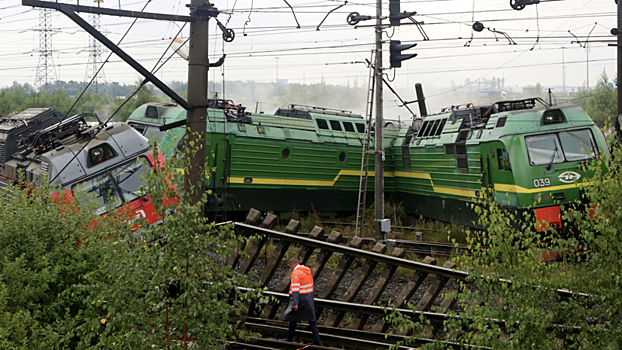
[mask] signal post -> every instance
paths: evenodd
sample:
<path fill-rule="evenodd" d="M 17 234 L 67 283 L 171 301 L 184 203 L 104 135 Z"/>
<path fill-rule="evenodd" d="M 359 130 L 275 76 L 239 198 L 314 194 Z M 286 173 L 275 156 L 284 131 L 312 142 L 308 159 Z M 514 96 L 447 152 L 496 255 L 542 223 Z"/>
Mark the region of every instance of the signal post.
<path fill-rule="evenodd" d="M 375 139 L 375 209 L 375 235 L 377 241 L 383 240 L 383 233 L 381 229 L 381 222 L 384 218 L 384 158 L 383 135 L 383 96 L 382 63 L 383 58 L 382 51 L 382 0 L 377 0 L 375 34 L 376 46 L 375 67 L 375 96 L 376 102 Z"/>

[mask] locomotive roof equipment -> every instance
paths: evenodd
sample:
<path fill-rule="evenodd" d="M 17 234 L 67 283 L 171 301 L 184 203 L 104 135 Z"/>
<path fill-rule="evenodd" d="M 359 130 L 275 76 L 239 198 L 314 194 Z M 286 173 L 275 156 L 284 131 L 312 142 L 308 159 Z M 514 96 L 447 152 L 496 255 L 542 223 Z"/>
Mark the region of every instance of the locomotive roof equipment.
<path fill-rule="evenodd" d="M 113 207 L 118 207 L 126 203 L 129 215 L 139 214 L 154 222 L 156 218 L 154 209 L 148 198 L 141 195 L 139 187 L 144 184 L 140 174 L 154 167 L 153 152 L 149 149 L 148 140 L 128 125 L 120 122 L 106 123 L 88 123 L 85 117 L 92 116 L 98 119 L 97 115 L 83 113 L 68 117 L 61 113 L 48 109 L 30 109 L 0 120 L 0 150 L 5 150 L 0 175 L 0 187 L 5 187 L 9 181 L 21 181 L 34 184 L 43 181 L 60 186 L 60 191 L 70 193 L 78 186 L 86 193 L 93 196 L 100 203 L 99 214 L 103 214 L 108 209 L 107 202 L 111 202 Z"/>

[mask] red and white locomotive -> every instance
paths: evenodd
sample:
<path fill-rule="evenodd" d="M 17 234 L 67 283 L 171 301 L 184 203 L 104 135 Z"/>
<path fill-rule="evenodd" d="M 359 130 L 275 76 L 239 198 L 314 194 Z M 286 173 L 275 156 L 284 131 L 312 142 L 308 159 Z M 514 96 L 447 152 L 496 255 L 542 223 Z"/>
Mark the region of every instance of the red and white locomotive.
<path fill-rule="evenodd" d="M 75 193 L 83 193 L 95 199 L 99 205 L 97 214 L 104 215 L 109 208 L 121 208 L 123 213 L 129 216 L 141 216 L 151 222 L 158 220 L 149 196 L 140 193 L 139 186 L 144 184 L 140 174 L 145 174 L 155 166 L 154 154 L 149 147 L 148 140 L 125 123 L 119 122 L 102 123 L 96 115 L 82 113 L 69 117 L 60 112 L 45 108 L 31 108 L 19 113 L 14 113 L 0 120 L 0 189 L 6 188 L 9 182 L 18 181 L 34 185 L 43 181 L 61 188 L 54 196 L 64 193 L 79 202 L 82 198 L 75 198 Z M 95 117 L 99 122 L 90 124 L 85 120 L 89 116 Z M 21 171 L 23 178 L 18 178 Z"/>

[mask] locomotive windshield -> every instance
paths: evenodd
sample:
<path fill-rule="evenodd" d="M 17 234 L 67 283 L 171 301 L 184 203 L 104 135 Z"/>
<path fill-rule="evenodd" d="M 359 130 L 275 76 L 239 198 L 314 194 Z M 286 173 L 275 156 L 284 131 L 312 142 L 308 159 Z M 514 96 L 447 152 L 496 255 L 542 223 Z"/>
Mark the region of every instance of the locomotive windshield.
<path fill-rule="evenodd" d="M 142 180 L 141 175 L 146 175 L 150 168 L 146 160 L 140 159 L 112 170 L 111 175 L 122 194 L 126 202 L 132 201 L 140 197 L 140 190 L 139 186 L 144 185 L 144 181 Z"/>
<path fill-rule="evenodd" d="M 94 178 L 85 181 L 72 186 L 77 202 L 85 202 L 89 200 L 93 200 L 97 203 L 98 207 L 96 214 L 101 215 L 111 208 L 116 208 L 127 202 L 135 200 L 141 196 L 139 187 L 145 183 L 140 176 L 147 173 L 151 168 L 149 162 L 142 157 L 134 161 L 120 166 Z"/>
<path fill-rule="evenodd" d="M 598 154 L 596 144 L 589 129 L 576 130 L 524 137 L 527 148 L 531 166 L 555 164 L 569 162 L 580 161 L 595 158 Z"/>
<path fill-rule="evenodd" d="M 96 211 L 97 216 L 107 212 L 107 207 L 114 208 L 119 207 L 122 203 L 115 188 L 111 178 L 106 174 L 94 178 L 83 182 L 75 186 L 80 189 L 74 192 L 74 194 L 78 203 L 84 203 L 90 200 L 94 200 L 98 207 Z"/>

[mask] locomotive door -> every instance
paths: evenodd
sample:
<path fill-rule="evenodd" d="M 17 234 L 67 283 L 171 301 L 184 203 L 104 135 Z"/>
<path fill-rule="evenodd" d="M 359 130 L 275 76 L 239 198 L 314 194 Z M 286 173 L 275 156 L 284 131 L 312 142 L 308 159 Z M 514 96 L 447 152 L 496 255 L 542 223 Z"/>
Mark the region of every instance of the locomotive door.
<path fill-rule="evenodd" d="M 229 140 L 223 134 L 218 134 L 213 136 L 211 148 L 213 153 L 214 154 L 209 156 L 208 166 L 209 166 L 208 172 L 210 180 L 209 182 L 210 186 L 209 187 L 214 190 L 221 188 L 228 187 L 229 183 L 228 179 L 229 177 L 231 148 Z"/>
<path fill-rule="evenodd" d="M 482 187 L 487 188 L 487 187 L 492 188 L 494 187 L 490 155 L 490 149 L 482 148 L 481 150 L 480 157 L 481 181 Z"/>
<path fill-rule="evenodd" d="M 208 138 L 209 143 L 207 148 L 208 152 L 208 161 L 206 165 L 206 175 L 210 176 L 206 182 L 207 188 L 213 192 L 209 195 L 206 210 L 212 213 L 216 221 L 222 221 L 227 220 L 227 211 L 231 210 L 233 203 L 228 192 L 230 169 L 231 146 L 226 134 L 211 134 L 211 139 Z"/>

